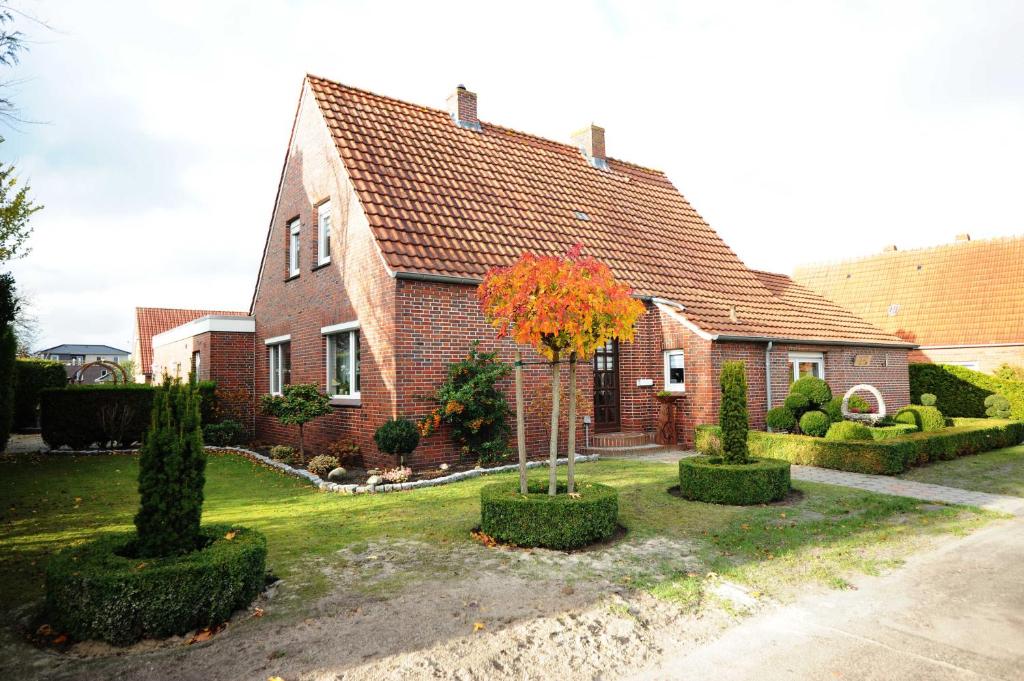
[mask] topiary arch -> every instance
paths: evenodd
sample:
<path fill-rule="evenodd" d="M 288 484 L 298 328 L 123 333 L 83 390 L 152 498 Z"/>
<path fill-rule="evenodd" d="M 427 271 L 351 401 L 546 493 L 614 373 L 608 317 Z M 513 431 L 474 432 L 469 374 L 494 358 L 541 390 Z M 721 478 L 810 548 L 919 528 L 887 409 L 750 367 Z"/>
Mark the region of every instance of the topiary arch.
<path fill-rule="evenodd" d="M 873 424 L 883 419 L 886 415 L 886 408 L 884 400 L 879 390 L 872 385 L 864 384 L 859 384 L 850 388 L 844 395 L 841 406 L 841 411 L 844 419 L 869 422 Z M 878 413 L 868 414 L 852 413 L 849 409 L 849 402 L 852 395 L 859 391 L 865 391 L 871 393 L 875 399 L 878 406 Z"/>

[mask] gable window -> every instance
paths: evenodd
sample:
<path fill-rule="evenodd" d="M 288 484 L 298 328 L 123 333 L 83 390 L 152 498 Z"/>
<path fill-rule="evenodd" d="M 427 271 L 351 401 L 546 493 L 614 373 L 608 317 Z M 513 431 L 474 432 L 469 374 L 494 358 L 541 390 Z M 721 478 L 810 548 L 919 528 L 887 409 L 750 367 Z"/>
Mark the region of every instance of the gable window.
<path fill-rule="evenodd" d="M 318 206 L 318 237 L 317 241 L 318 247 L 318 265 L 323 265 L 330 262 L 331 211 L 331 203 L 328 201 Z"/>
<path fill-rule="evenodd" d="M 269 392 L 274 395 L 282 394 L 283 386 L 290 384 L 290 336 L 281 336 L 265 340 L 268 349 L 269 387 Z"/>
<path fill-rule="evenodd" d="M 321 328 L 321 332 L 326 338 L 327 392 L 330 397 L 342 400 L 346 398 L 357 400 L 360 396 L 360 338 L 358 322 L 354 321 Z"/>
<path fill-rule="evenodd" d="M 670 391 L 676 391 L 681 392 L 685 391 L 685 371 L 684 350 L 669 350 L 664 353 L 664 389 Z"/>
<path fill-rule="evenodd" d="M 804 376 L 812 376 L 823 379 L 825 378 L 824 371 L 824 358 L 823 353 L 795 352 L 790 352 L 788 355 L 789 377 L 791 383 Z"/>
<path fill-rule="evenodd" d="M 289 239 L 288 258 L 289 276 L 298 276 L 300 269 L 300 252 L 301 248 L 300 235 L 300 220 L 295 218 L 289 225 Z"/>

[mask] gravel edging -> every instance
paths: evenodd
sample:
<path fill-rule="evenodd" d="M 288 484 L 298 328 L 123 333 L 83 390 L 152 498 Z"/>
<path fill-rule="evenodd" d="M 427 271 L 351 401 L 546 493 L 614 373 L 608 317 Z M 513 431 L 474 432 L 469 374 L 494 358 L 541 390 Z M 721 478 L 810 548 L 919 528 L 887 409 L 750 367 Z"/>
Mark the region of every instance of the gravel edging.
<path fill-rule="evenodd" d="M 518 470 L 518 463 L 490 468 L 482 468 L 459 472 L 445 476 L 431 479 L 400 483 L 392 483 L 374 486 L 350 484 L 340 484 L 326 481 L 306 470 L 295 468 L 254 451 L 238 447 L 216 447 L 217 450 L 236 452 L 254 461 L 276 469 L 286 474 L 306 480 L 323 491 L 345 494 L 370 494 L 396 492 L 443 485 L 490 474 Z M 597 461 L 600 455 L 577 455 L 575 459 L 577 463 Z M 527 468 L 535 468 L 548 465 L 548 461 L 527 461 Z M 568 458 L 558 458 L 557 465 L 566 465 Z"/>

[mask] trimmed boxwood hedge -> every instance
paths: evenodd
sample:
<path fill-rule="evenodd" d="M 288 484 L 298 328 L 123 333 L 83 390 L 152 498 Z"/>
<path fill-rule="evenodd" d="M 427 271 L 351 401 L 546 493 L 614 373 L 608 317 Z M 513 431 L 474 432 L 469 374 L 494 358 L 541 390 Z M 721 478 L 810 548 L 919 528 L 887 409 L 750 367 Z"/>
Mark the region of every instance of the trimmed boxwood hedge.
<path fill-rule="evenodd" d="M 45 389 L 41 391 L 41 426 L 43 439 L 52 449 L 67 445 L 73 449 L 85 449 L 97 443 L 101 448 L 112 441 L 126 447 L 142 440 L 142 436 L 149 426 L 155 386 L 140 384 L 101 384 L 97 385 L 74 385 L 59 389 Z"/>
<path fill-rule="evenodd" d="M 682 458 L 679 462 L 680 491 L 683 498 L 711 503 L 735 505 L 748 505 L 772 502 L 784 498 L 790 489 L 790 462 L 772 459 L 751 459 L 749 463 L 741 464 L 726 463 L 719 457 L 698 456 Z"/>
<path fill-rule="evenodd" d="M 262 590 L 265 580 L 266 539 L 256 530 L 211 524 L 201 529 L 207 547 L 175 558 L 142 559 L 123 556 L 137 536 L 133 533 L 112 534 L 88 543 L 61 551 L 50 560 L 46 569 L 46 605 L 48 617 L 57 630 L 68 633 L 76 640 L 100 639 L 115 645 L 128 645 L 144 637 L 163 637 L 182 634 L 197 628 L 216 625 L 228 619 L 235 610 L 247 606 Z M 235 533 L 230 541 L 225 537 L 230 531 Z"/>
<path fill-rule="evenodd" d="M 857 422 L 844 420 L 837 422 L 831 424 L 825 435 L 825 440 L 840 441 L 869 441 L 874 439 L 868 426 Z"/>
<path fill-rule="evenodd" d="M 929 406 L 910 405 L 901 409 L 895 414 L 894 419 L 897 423 L 912 425 L 922 432 L 929 432 L 942 430 L 946 425 L 945 417 L 937 407 Z"/>
<path fill-rule="evenodd" d="M 67 384 L 67 375 L 64 365 L 59 361 L 28 358 L 17 358 L 16 363 L 16 377 L 14 427 L 19 428 L 36 428 L 40 393 L 44 388 L 61 388 Z"/>
<path fill-rule="evenodd" d="M 910 364 L 909 369 L 911 397 L 919 403 L 922 393 L 931 393 L 937 397 L 936 405 L 947 417 L 985 417 L 984 399 L 992 394 L 1001 394 L 1011 402 L 1011 418 L 1024 420 L 1024 382 L 1003 379 L 963 367 L 943 364 Z"/>
<path fill-rule="evenodd" d="M 527 496 L 520 494 L 518 482 L 489 484 L 481 489 L 481 531 L 495 539 L 522 547 L 543 547 L 555 549 L 567 549 L 576 548 L 609 538 L 618 527 L 618 491 L 604 484 L 576 481 L 576 488 L 579 498 L 568 497 L 564 482 L 559 481 L 556 496 L 549 496 L 547 492 L 548 484 L 546 480 L 529 480 Z"/>
<path fill-rule="evenodd" d="M 1017 445 L 1024 441 L 1024 422 L 994 419 L 953 419 L 953 426 L 940 431 L 908 434 L 903 436 L 869 442 L 847 441 L 834 441 L 798 435 L 749 431 L 749 451 L 755 457 L 780 459 L 795 463 L 861 473 L 895 475 L 915 465 Z M 696 432 L 696 449 L 702 453 L 713 453 L 719 437 L 717 425 L 699 425 Z"/>
<path fill-rule="evenodd" d="M 905 436 L 919 431 L 915 425 L 901 423 L 887 426 L 877 426 L 869 428 L 872 439 L 879 440 L 886 440 Z"/>

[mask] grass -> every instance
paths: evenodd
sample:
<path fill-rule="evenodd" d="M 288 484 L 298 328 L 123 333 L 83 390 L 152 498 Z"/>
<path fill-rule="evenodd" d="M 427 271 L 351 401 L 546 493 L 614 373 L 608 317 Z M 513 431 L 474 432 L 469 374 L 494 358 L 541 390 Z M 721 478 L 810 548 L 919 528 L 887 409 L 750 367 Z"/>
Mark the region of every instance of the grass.
<path fill-rule="evenodd" d="M 963 457 L 950 461 L 937 462 L 913 469 L 899 476 L 905 479 L 949 486 L 978 491 L 1024 497 L 1024 445 Z"/>
<path fill-rule="evenodd" d="M 605 460 L 579 466 L 579 475 L 620 489 L 620 521 L 629 531 L 629 544 L 653 538 L 693 548 L 687 559 L 699 563 L 699 569 L 682 569 L 673 550 L 653 562 L 641 556 L 614 566 L 621 580 L 682 604 L 699 601 L 706 571 L 743 583 L 759 592 L 778 595 L 809 581 L 842 588 L 850 571 L 872 574 L 895 564 L 931 534 L 966 532 L 995 516 L 968 509 L 927 505 L 916 501 L 824 485 L 795 483 L 802 496 L 789 505 L 740 508 L 689 502 L 666 493 L 677 482 L 672 465 Z M 469 531 L 479 522 L 479 488 L 491 482 L 516 477 L 512 472 L 414 492 L 352 497 L 318 492 L 310 486 L 234 455 L 212 454 L 208 462 L 204 522 L 244 524 L 266 533 L 269 546 L 268 567 L 305 597 L 329 591 L 331 580 L 309 566 L 322 558 L 346 568 L 338 550 L 356 552 L 374 542 L 411 539 L 429 547 L 441 547 L 471 556 Z M 43 589 L 43 570 L 48 557 L 63 546 L 87 540 L 99 532 L 131 529 L 137 505 L 137 458 L 129 455 L 18 457 L 0 462 L 0 612 L 9 613 L 40 599 Z M 424 564 L 413 562 L 388 578 L 391 585 L 422 575 Z"/>

